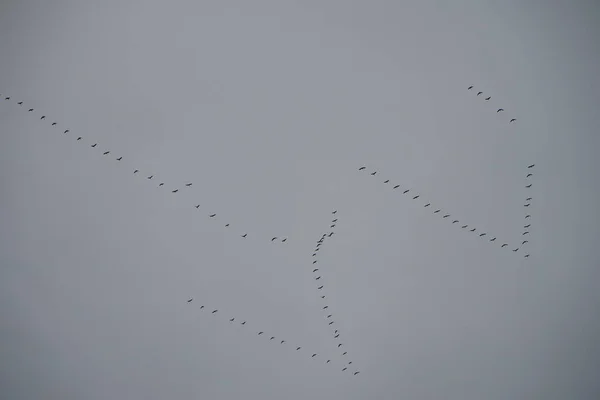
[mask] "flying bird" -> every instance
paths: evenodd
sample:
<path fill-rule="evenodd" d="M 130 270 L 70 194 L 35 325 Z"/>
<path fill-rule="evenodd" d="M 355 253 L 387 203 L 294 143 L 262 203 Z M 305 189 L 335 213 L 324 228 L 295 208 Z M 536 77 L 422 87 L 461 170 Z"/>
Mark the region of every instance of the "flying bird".
<path fill-rule="evenodd" d="M 217 311 L 218 313 L 218 310 L 214 310 L 213 312 L 212 310 L 212 314 L 216 313 Z"/>
<path fill-rule="evenodd" d="M 454 223 L 452 224 L 457 223 L 459 222 L 459 220 L 455 220 L 451 222 Z"/>
<path fill-rule="evenodd" d="M 134 174 L 140 171 L 136 169 L 137 170 L 134 170 L 133 174 L 134 172 Z"/>
<path fill-rule="evenodd" d="M 34 109 L 32 108 L 27 111 L 30 112 L 34 111 Z"/>
<path fill-rule="evenodd" d="M 337 210 L 335 210 L 331 212 L 333 213 L 331 214 L 336 214 L 337 212 Z"/>
<path fill-rule="evenodd" d="M 437 210 L 435 210 L 434 213 L 438 213 L 442 210 L 439 209 Z"/>
<path fill-rule="evenodd" d="M 193 298 L 189 298 L 191 299 L 187 300 L 187 303 L 189 303 L 193 301 Z"/>
<path fill-rule="evenodd" d="M 260 335 L 264 333 L 264 331 L 263 333 L 262 331 L 257 334 Z"/>
<path fill-rule="evenodd" d="M 327 309 L 328 307 L 328 305 L 327 305 L 323 307 L 323 309 Z"/>
<path fill-rule="evenodd" d="M 5 100 L 10 100 L 10 97 L 6 97 Z"/>
<path fill-rule="evenodd" d="M 318 277 L 314 279 L 317 280 L 321 279 L 321 276 Z"/>
<path fill-rule="evenodd" d="M 420 197 L 420 195 L 416 195 L 418 196 L 413 197 L 413 201 L 414 200 Z"/>
<path fill-rule="evenodd" d="M 532 184 L 530 184 L 525 187 L 528 188 L 532 187 Z"/>
<path fill-rule="evenodd" d="M 446 214 L 442 217 L 445 218 L 451 217 L 450 216 L 450 214 Z"/>
<path fill-rule="evenodd" d="M 343 352 L 345 353 L 342 353 L 342 355 L 347 355 L 347 352 Z"/>
<path fill-rule="evenodd" d="M 489 101 L 491 99 L 491 95 L 490 97 L 485 98 L 486 101 Z"/>
<path fill-rule="evenodd" d="M 332 316 L 332 314 L 329 314 L 329 316 L 328 314 L 326 318 L 331 318 Z"/>
<path fill-rule="evenodd" d="M 107 151 L 103 153 L 103 155 L 107 155 L 111 152 L 109 151 Z"/>
<path fill-rule="evenodd" d="M 363 166 L 359 168 L 359 172 L 361 170 L 367 169 L 365 168 L 367 167 Z"/>
<path fill-rule="evenodd" d="M 400 185 L 397 185 L 392 188 L 395 189 L 396 189 L 400 187 Z"/>
<path fill-rule="evenodd" d="M 283 241 L 281 242 L 286 242 L 287 240 L 287 238 L 285 238 L 281 240 Z"/>
<path fill-rule="evenodd" d="M 528 228 L 532 225 L 530 224 L 526 225 L 525 224 L 524 228 Z"/>
<path fill-rule="evenodd" d="M 58 123 L 54 122 L 50 125 L 53 126 L 58 125 L 56 124 Z"/>
<path fill-rule="evenodd" d="M 45 119 L 47 117 L 43 116 L 39 119 Z"/>
<path fill-rule="evenodd" d="M 326 363 L 330 363 L 331 360 L 327 360 Z"/>
<path fill-rule="evenodd" d="M 274 237 L 270 240 L 273 241 L 277 239 L 277 237 Z"/>
<path fill-rule="evenodd" d="M 527 258 L 531 255 L 527 254 L 523 257 L 526 258 Z"/>
<path fill-rule="evenodd" d="M 530 168 L 529 169 L 534 167 L 536 165 L 534 164 L 530 165 L 526 168 Z"/>
<path fill-rule="evenodd" d="M 526 204 L 525 203 L 524 207 L 529 207 L 530 205 L 530 203 Z"/>
<path fill-rule="evenodd" d="M 213 214 L 209 215 L 210 218 L 214 218 L 216 215 L 217 214 Z"/>
<path fill-rule="evenodd" d="M 232 318 L 228 321 L 232 322 L 236 319 L 234 318 Z"/>
<path fill-rule="evenodd" d="M 328 325 L 332 325 L 334 322 L 334 321 L 332 321 L 328 323 L 330 324 Z"/>
<path fill-rule="evenodd" d="M 323 285 L 317 288 L 320 290 L 322 290 L 324 286 Z"/>
<path fill-rule="evenodd" d="M 64 134 L 68 133 L 71 131 L 68 129 L 64 131 Z"/>
<path fill-rule="evenodd" d="M 226 226 L 224 227 L 229 227 L 230 224 L 228 223 L 224 225 Z"/>
<path fill-rule="evenodd" d="M 502 244 L 501 248 L 508 246 L 508 244 L 504 243 L 506 244 Z"/>
<path fill-rule="evenodd" d="M 338 348 L 342 346 L 342 343 L 339 343 L 341 344 L 338 344 L 337 348 L 338 346 Z"/>
<path fill-rule="evenodd" d="M 528 240 L 526 240 L 522 242 L 522 245 L 526 244 L 527 242 L 528 244 Z"/>
<path fill-rule="evenodd" d="M 151 175 L 146 178 L 149 179 L 149 180 L 153 178 L 153 175 Z"/>
<path fill-rule="evenodd" d="M 270 340 L 274 340 L 275 338 L 273 335 L 270 339 Z"/>
<path fill-rule="evenodd" d="M 530 232 L 526 231 L 521 235 L 523 235 L 530 234 L 528 233 Z"/>
<path fill-rule="evenodd" d="M 82 139 L 82 137 L 78 137 L 77 139 L 78 141 Z"/>
<path fill-rule="evenodd" d="M 423 206 L 426 207 L 430 206 L 430 203 L 427 203 L 427 204 Z"/>
<path fill-rule="evenodd" d="M 345 367 L 341 370 L 343 371 L 347 370 L 347 367 Z"/>
<path fill-rule="evenodd" d="M 339 220 L 336 218 L 331 221 L 334 223 L 338 221 Z"/>
<path fill-rule="evenodd" d="M 491 239 L 490 238 L 490 242 L 492 242 L 496 240 L 496 237 L 495 237 Z"/>
<path fill-rule="evenodd" d="M 162 183 L 159 183 L 158 187 L 164 186 L 164 182 L 160 182 Z"/>
<path fill-rule="evenodd" d="M 97 146 L 97 143 L 94 144 L 90 146 L 93 148 Z"/>
<path fill-rule="evenodd" d="M 482 233 L 478 236 L 481 237 L 482 237 L 486 235 L 486 233 Z"/>
<path fill-rule="evenodd" d="M 176 189 L 171 192 L 173 193 L 177 193 L 178 191 L 178 189 Z"/>
<path fill-rule="evenodd" d="M 240 236 L 244 238 L 247 236 L 247 233 L 246 233 L 242 235 Z"/>
<path fill-rule="evenodd" d="M 408 193 L 410 189 L 408 189 L 404 191 L 403 194 L 404 194 Z"/>
<path fill-rule="evenodd" d="M 509 123 L 515 122 L 517 120 L 514 118 L 510 120 Z"/>
<path fill-rule="evenodd" d="M 526 178 L 527 176 L 527 178 L 532 176 L 534 174 L 530 173 L 528 174 L 527 174 Z"/>
<path fill-rule="evenodd" d="M 520 249 L 518 248 L 514 249 L 511 251 L 516 252 Z"/>
<path fill-rule="evenodd" d="M 203 309 L 204 307 L 205 306 L 201 305 L 200 309 Z"/>
<path fill-rule="evenodd" d="M 244 321 L 240 324 L 243 325 L 247 324 L 246 323 L 246 321 Z"/>
<path fill-rule="evenodd" d="M 336 338 L 340 337 L 339 336 L 339 334 L 337 334 L 333 337 Z"/>
<path fill-rule="evenodd" d="M 387 184 L 389 181 L 389 179 L 385 181 L 384 180 L 384 184 Z"/>
<path fill-rule="evenodd" d="M 22 105 L 23 103 L 23 101 L 17 103 L 18 105 Z"/>
<path fill-rule="evenodd" d="M 121 161 L 122 160 L 122 156 L 116 159 L 117 161 Z"/>
<path fill-rule="evenodd" d="M 375 171 L 371 173 L 372 176 L 376 175 L 377 171 Z"/>
<path fill-rule="evenodd" d="M 482 93 L 481 91 L 477 93 L 477 96 L 481 95 L 483 92 Z"/>
<path fill-rule="evenodd" d="M 473 87 L 474 86 L 470 86 L 469 85 L 468 90 L 471 90 Z"/>
<path fill-rule="evenodd" d="M 313 273 L 319 270 L 318 268 L 317 268 L 313 270 Z"/>
<path fill-rule="evenodd" d="M 525 200 L 527 201 L 531 201 L 532 199 L 532 197 L 530 197 Z"/>
<path fill-rule="evenodd" d="M 531 217 L 531 215 L 526 215 L 525 218 L 526 219 Z"/>
<path fill-rule="evenodd" d="M 297 347 L 296 350 L 297 351 L 301 349 L 301 347 Z"/>
<path fill-rule="evenodd" d="M 356 373 L 355 371 L 353 375 L 356 375 L 360 373 L 360 371 L 356 371 Z"/>
<path fill-rule="evenodd" d="M 285 342 L 285 340 L 282 340 L 280 344 L 286 343 Z"/>
<path fill-rule="evenodd" d="M 505 110 L 501 108 L 500 107 L 497 111 L 497 113 Z"/>
<path fill-rule="evenodd" d="M 468 227 L 468 226 L 469 225 L 465 225 L 460 228 L 464 229 Z"/>
<path fill-rule="evenodd" d="M 473 232 L 477 229 L 475 228 L 474 228 L 469 231 L 472 232 Z"/>
<path fill-rule="evenodd" d="M 185 184 L 186 187 L 188 187 L 192 186 L 192 183 L 189 183 Z"/>
<path fill-rule="evenodd" d="M 315 353 L 311 356 L 313 358 L 318 355 Z"/>

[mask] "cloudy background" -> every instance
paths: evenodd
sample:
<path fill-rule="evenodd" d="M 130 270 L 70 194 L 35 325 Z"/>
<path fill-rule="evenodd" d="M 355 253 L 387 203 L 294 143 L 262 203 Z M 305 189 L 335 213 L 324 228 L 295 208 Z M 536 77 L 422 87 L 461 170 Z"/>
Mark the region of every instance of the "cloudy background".
<path fill-rule="evenodd" d="M 2 0 L 0 8 L 0 397 L 8 399 L 399 399 L 596 399 L 600 397 L 600 308 L 598 238 L 600 149 L 598 5 L 591 1 L 280 1 Z M 312 271 L 314 244 L 329 227 L 333 209 L 338 209 L 336 235 L 327 239 L 317 257 L 329 305 L 348 356 L 341 357 L 327 323 Z M 530 242 L 516 253 L 500 248 L 500 241 L 519 246 L 524 222 L 524 198 L 532 196 Z M 494 244 L 431 213 L 437 208 L 499 240 Z M 415 201 L 390 187 L 393 183 L 422 196 Z M 488 103 L 465 88 L 471 84 L 492 98 Z M 534 163 L 534 176 L 526 180 L 527 165 Z M 272 335 L 288 343 L 267 340 Z"/>

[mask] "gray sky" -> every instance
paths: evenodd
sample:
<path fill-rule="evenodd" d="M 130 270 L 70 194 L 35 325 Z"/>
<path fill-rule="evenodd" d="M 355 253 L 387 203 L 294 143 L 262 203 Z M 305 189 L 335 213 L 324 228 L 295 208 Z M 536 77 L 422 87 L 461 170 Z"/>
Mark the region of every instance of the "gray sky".
<path fill-rule="evenodd" d="M 309 399 L 599 399 L 600 348 L 598 222 L 600 150 L 598 6 L 589 1 L 369 1 L 188 1 L 4 0 L 0 5 L 0 332 L 0 394 L 9 399 Z M 317 256 L 327 301 L 348 355 L 341 357 L 326 320 L 312 270 L 314 243 L 327 230 L 333 209 L 338 209 L 336 231 Z M 533 197 L 530 242 L 516 253 L 500 248 L 500 241 L 520 245 L 527 196 Z M 493 244 L 450 223 L 454 217 L 499 240 Z M 393 183 L 422 196 L 414 201 L 389 187 Z M 256 335 L 259 330 L 288 342 L 282 345 Z M 492 97 L 489 103 L 465 88 L 470 85 Z M 359 376 L 340 371 L 348 359 Z M 380 172 L 374 177 L 356 170 L 362 165 Z M 526 180 L 527 165 L 535 163 L 534 176 Z M 285 243 L 269 241 L 272 236 L 289 237 Z M 439 207 L 452 218 L 431 214 Z"/>

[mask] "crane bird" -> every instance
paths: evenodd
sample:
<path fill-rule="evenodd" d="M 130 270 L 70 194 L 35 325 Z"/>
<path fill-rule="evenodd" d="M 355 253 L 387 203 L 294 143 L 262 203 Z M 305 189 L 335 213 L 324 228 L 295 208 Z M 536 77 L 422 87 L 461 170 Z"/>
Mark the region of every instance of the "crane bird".
<path fill-rule="evenodd" d="M 315 353 L 310 357 L 313 358 L 318 355 L 317 354 L 317 353 Z"/>
<path fill-rule="evenodd" d="M 23 101 L 21 101 L 16 104 L 21 105 L 23 104 Z"/>
<path fill-rule="evenodd" d="M 28 110 L 28 112 L 32 112 L 35 110 L 32 108 Z"/>
<path fill-rule="evenodd" d="M 39 119 L 45 119 L 47 117 L 43 116 Z"/>
<path fill-rule="evenodd" d="M 158 187 L 164 186 L 164 182 L 160 182 L 162 183 L 159 183 Z"/>
<path fill-rule="evenodd" d="M 529 231 L 525 231 L 525 233 L 524 231 L 522 235 L 523 235 L 529 234 Z"/>
<path fill-rule="evenodd" d="M 424 205 L 424 207 L 427 207 L 431 205 L 430 203 L 426 203 L 428 204 Z"/>
<path fill-rule="evenodd" d="M 372 176 L 376 175 L 377 171 L 375 171 L 371 173 Z"/>
<path fill-rule="evenodd" d="M 136 169 L 137 170 L 134 170 L 133 174 L 134 172 L 134 174 L 140 171 Z"/>
<path fill-rule="evenodd" d="M 317 288 L 320 290 L 322 290 L 324 286 L 323 285 Z"/>
<path fill-rule="evenodd" d="M 286 343 L 285 342 L 285 340 L 282 340 L 280 344 Z"/>
<path fill-rule="evenodd" d="M 187 300 L 187 303 L 189 303 L 193 301 L 193 298 L 189 298 L 191 299 Z"/>
<path fill-rule="evenodd" d="M 317 268 L 313 270 L 313 273 L 319 270 L 318 268 Z"/>
<path fill-rule="evenodd" d="M 339 343 L 341 344 L 338 344 L 337 348 L 338 346 L 338 348 L 342 346 L 342 343 Z"/>
<path fill-rule="evenodd" d="M 518 248 L 514 249 L 511 251 L 516 252 L 520 249 Z"/>
<path fill-rule="evenodd" d="M 526 258 L 527 258 L 531 255 L 527 254 L 523 257 Z"/>
<path fill-rule="evenodd" d="M 178 191 L 178 189 L 176 189 L 171 192 L 173 193 L 177 193 Z"/>
<path fill-rule="evenodd" d="M 327 305 L 323 307 L 323 309 L 327 309 L 328 307 L 328 305 Z"/>
<path fill-rule="evenodd" d="M 395 189 L 396 189 L 400 187 L 400 185 L 397 185 L 392 188 Z"/>
<path fill-rule="evenodd" d="M 219 311 L 215 309 L 215 310 L 211 312 L 213 314 Z"/>
<path fill-rule="evenodd" d="M 270 339 L 270 340 L 274 340 L 275 338 L 273 335 Z"/>
<path fill-rule="evenodd" d="M 287 240 L 287 238 L 285 238 L 281 240 L 283 241 L 281 242 L 286 242 Z"/>
<path fill-rule="evenodd" d="M 246 323 L 246 321 L 244 321 L 240 324 L 243 325 L 247 324 Z"/>
<path fill-rule="evenodd" d="M 82 139 L 82 137 L 79 137 L 75 140 L 79 140 L 78 141 Z"/>
<path fill-rule="evenodd" d="M 355 373 L 354 371 L 354 375 L 356 375 L 360 373 L 360 371 L 356 371 Z"/>
<path fill-rule="evenodd" d="M 117 161 L 121 161 L 122 160 L 122 156 L 116 159 Z"/>
<path fill-rule="evenodd" d="M 526 215 L 525 218 L 526 219 L 531 217 L 531 215 Z"/>
<path fill-rule="evenodd" d="M 528 188 L 532 187 L 532 184 L 530 184 L 525 187 Z"/>
<path fill-rule="evenodd" d="M 228 321 L 232 322 L 236 319 L 234 318 L 232 318 Z"/>
<path fill-rule="evenodd" d="M 277 237 L 274 237 L 270 240 L 273 241 L 277 239 Z"/>
<path fill-rule="evenodd" d="M 107 151 L 103 153 L 103 155 L 107 155 L 111 152 L 109 151 Z"/>
<path fill-rule="evenodd" d="M 454 224 L 459 222 L 459 220 L 453 220 L 452 223 Z"/>
<path fill-rule="evenodd" d="M 331 214 L 336 214 L 337 212 L 337 210 L 335 210 L 331 212 L 333 213 Z"/>
<path fill-rule="evenodd" d="M 469 85 L 468 90 L 471 90 L 473 87 L 474 86 L 470 86 Z"/>
<path fill-rule="evenodd" d="M 524 240 L 522 243 L 523 246 L 525 244 L 528 243 L 528 240 Z"/>
<path fill-rule="evenodd" d="M 406 190 L 402 193 L 405 194 L 409 192 L 411 190 L 409 189 Z"/>
<path fill-rule="evenodd" d="M 210 218 L 214 218 L 216 215 L 217 214 L 213 214 L 209 215 Z"/>
<path fill-rule="evenodd" d="M 481 91 L 477 93 L 477 96 L 481 95 L 483 92 L 482 93 Z"/>
<path fill-rule="evenodd" d="M 90 146 L 93 148 L 97 146 L 97 143 L 94 144 Z"/>
<path fill-rule="evenodd" d="M 536 165 L 534 164 L 532 164 L 527 167 L 527 168 L 531 169 L 532 168 Z"/>
<path fill-rule="evenodd" d="M 185 184 L 186 187 L 188 187 L 192 186 L 192 183 L 189 183 Z"/>
<path fill-rule="evenodd" d="M 528 173 L 526 177 L 527 178 L 532 176 L 533 174 L 532 173 Z"/>
<path fill-rule="evenodd" d="M 334 322 L 334 321 L 332 321 L 328 323 L 330 324 L 328 325 L 332 325 Z"/>
<path fill-rule="evenodd" d="M 383 182 L 385 184 L 389 183 L 389 179 Z"/>
<path fill-rule="evenodd" d="M 530 224 L 526 225 L 525 224 L 524 228 L 528 228 L 532 225 Z"/>
<path fill-rule="evenodd" d="M 451 217 L 450 216 L 450 214 L 446 214 L 442 217 L 445 218 Z"/>
<path fill-rule="evenodd" d="M 68 129 L 64 131 L 64 134 L 68 133 L 71 131 Z"/>
<path fill-rule="evenodd" d="M 501 245 L 501 248 L 508 246 L 509 245 L 505 243 Z"/>
<path fill-rule="evenodd" d="M 360 167 L 358 170 L 360 171 L 366 169 L 366 167 L 364 166 Z"/>
<path fill-rule="evenodd" d="M 262 331 L 257 334 L 260 335 L 264 333 L 264 331 L 263 333 Z"/>
<path fill-rule="evenodd" d="M 468 227 L 468 225 L 464 225 L 460 228 L 464 229 Z"/>
<path fill-rule="evenodd" d="M 418 196 L 414 196 L 413 199 L 414 200 L 420 197 L 420 195 L 416 195 Z"/>
<path fill-rule="evenodd" d="M 244 238 L 248 235 L 247 234 L 247 233 L 244 234 L 240 236 L 243 238 Z"/>
<path fill-rule="evenodd" d="M 517 120 L 514 118 L 510 120 L 509 123 L 515 122 Z"/>
<path fill-rule="evenodd" d="M 490 238 L 490 242 L 492 242 L 496 240 L 496 237 L 495 237 L 491 239 Z"/>
<path fill-rule="evenodd" d="M 530 197 L 525 200 L 527 201 L 531 201 L 532 199 L 532 197 Z"/>
<path fill-rule="evenodd" d="M 497 113 L 505 110 L 501 108 L 500 107 L 497 111 Z"/>
<path fill-rule="evenodd" d="M 341 370 L 344 371 L 348 370 L 347 369 L 347 367 L 345 367 Z"/>
<path fill-rule="evenodd" d="M 301 349 L 301 347 L 297 347 L 296 350 L 297 351 Z"/>
<path fill-rule="evenodd" d="M 317 277 L 314 279 L 317 280 L 321 279 L 321 276 Z"/>
<path fill-rule="evenodd" d="M 525 207 L 529 207 L 530 205 L 530 203 L 528 203 L 523 206 Z"/>
<path fill-rule="evenodd" d="M 478 236 L 481 237 L 486 236 L 486 233 L 482 233 Z"/>
<path fill-rule="evenodd" d="M 489 101 L 491 99 L 491 95 L 490 97 L 485 98 L 486 101 Z"/>
<path fill-rule="evenodd" d="M 153 178 L 153 175 L 151 175 L 146 178 L 149 179 L 149 180 Z"/>
<path fill-rule="evenodd" d="M 52 126 L 56 126 L 57 124 L 58 123 L 54 122 L 50 125 Z"/>
<path fill-rule="evenodd" d="M 438 213 L 442 210 L 439 209 L 437 210 L 436 211 L 435 209 L 434 214 L 437 213 Z"/>

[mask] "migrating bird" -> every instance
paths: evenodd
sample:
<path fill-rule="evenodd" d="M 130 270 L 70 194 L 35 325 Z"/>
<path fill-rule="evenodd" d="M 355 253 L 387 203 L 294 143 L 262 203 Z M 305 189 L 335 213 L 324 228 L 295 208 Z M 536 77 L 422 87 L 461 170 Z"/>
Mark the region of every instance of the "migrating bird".
<path fill-rule="evenodd" d="M 311 356 L 313 358 L 318 355 L 315 353 Z"/>
<path fill-rule="evenodd" d="M 496 237 L 495 237 L 491 239 L 490 238 L 490 242 L 492 242 L 496 240 Z"/>
<path fill-rule="evenodd" d="M 10 100 L 10 97 L 6 97 L 5 100 Z"/>
<path fill-rule="evenodd" d="M 213 312 L 212 310 L 212 314 L 216 313 L 217 311 L 218 313 L 218 310 L 214 310 Z"/>
<path fill-rule="evenodd" d="M 232 318 L 228 321 L 232 322 L 236 319 L 234 318 Z"/>
<path fill-rule="evenodd" d="M 468 226 L 469 225 L 465 225 L 460 228 L 464 229 L 468 227 Z"/>
<path fill-rule="evenodd" d="M 524 207 L 529 207 L 530 205 L 530 203 L 526 204 L 525 203 Z"/>
<path fill-rule="evenodd" d="M 477 96 L 481 95 L 483 92 L 482 93 L 481 91 L 477 93 Z"/>
<path fill-rule="evenodd" d="M 312 253 L 314 254 L 311 256 L 315 257 L 316 255 L 316 253 Z"/>
<path fill-rule="evenodd" d="M 371 173 L 372 176 L 376 175 L 377 171 L 375 171 Z"/>
<path fill-rule="evenodd" d="M 240 236 L 244 238 L 247 236 L 247 233 L 246 233 L 243 235 Z"/>
<path fill-rule="evenodd" d="M 520 249 L 518 248 L 514 249 L 511 251 L 516 252 Z"/>
<path fill-rule="evenodd" d="M 527 201 L 531 201 L 532 199 L 532 197 L 530 197 L 525 200 Z"/>
<path fill-rule="evenodd" d="M 228 222 L 225 226 L 225 227 L 229 227 L 230 224 Z"/>
<path fill-rule="evenodd" d="M 529 169 L 534 167 L 536 165 L 534 164 L 530 165 L 526 168 L 530 168 Z"/>
<path fill-rule="evenodd" d="M 151 175 L 146 178 L 149 179 L 149 180 L 153 178 L 153 175 Z"/>
<path fill-rule="evenodd" d="M 332 314 L 329 314 L 329 316 L 328 314 L 326 318 L 331 318 L 332 316 Z"/>
<path fill-rule="evenodd" d="M 203 309 L 204 307 L 205 306 L 201 305 L 200 309 Z"/>
<path fill-rule="evenodd" d="M 342 355 L 347 355 L 347 352 L 343 352 L 345 353 L 342 353 Z"/>
<path fill-rule="evenodd" d="M 477 229 L 475 228 L 474 228 L 469 231 L 472 232 L 473 232 Z"/>
<path fill-rule="evenodd" d="M 508 246 L 508 244 L 504 243 L 506 244 L 502 244 L 501 248 Z"/>
<path fill-rule="evenodd" d="M 497 110 L 497 113 L 505 110 L 501 108 Z"/>
<path fill-rule="evenodd" d="M 526 219 L 531 217 L 531 215 L 526 215 L 525 218 Z"/>
<path fill-rule="evenodd" d="M 343 371 L 347 370 L 347 367 L 345 367 L 341 370 Z"/>
<path fill-rule="evenodd" d="M 529 188 L 533 185 L 531 184 L 530 184 L 525 187 L 528 188 Z"/>
<path fill-rule="evenodd" d="M 71 131 L 68 129 L 64 131 L 64 134 L 68 133 Z"/>
<path fill-rule="evenodd" d="M 404 191 L 403 194 L 404 194 L 408 193 L 410 189 L 408 189 Z"/>
<path fill-rule="evenodd" d="M 164 186 L 164 182 L 160 182 L 162 183 L 159 183 L 158 187 Z"/>
<path fill-rule="evenodd" d="M 318 277 L 314 279 L 317 280 L 321 279 L 321 276 Z"/>
<path fill-rule="evenodd" d="M 187 303 L 189 303 L 193 301 L 193 298 L 189 298 L 191 299 L 187 300 Z"/>
<path fill-rule="evenodd" d="M 324 286 L 323 285 L 317 288 L 320 290 L 322 290 Z"/>
<path fill-rule="evenodd" d="M 75 140 L 79 140 L 78 141 L 82 139 L 82 137 L 79 137 Z"/>
<path fill-rule="evenodd" d="M 482 237 L 486 235 L 486 233 L 483 233 L 478 236 L 481 237 Z"/>
<path fill-rule="evenodd" d="M 122 157 L 120 157 L 115 160 L 120 161 L 121 161 Z"/>
<path fill-rule="evenodd" d="M 443 218 L 447 218 L 450 217 L 450 214 L 447 214 L 443 216 Z"/>
<path fill-rule="evenodd" d="M 274 237 L 270 240 L 273 241 L 277 239 L 277 237 Z"/>
<path fill-rule="evenodd" d="M 418 196 L 413 197 L 413 200 L 418 199 L 416 198 L 420 197 L 420 195 L 416 195 Z"/>
<path fill-rule="evenodd" d="M 297 347 L 296 350 L 297 351 L 301 349 L 301 347 Z"/>
<path fill-rule="evenodd" d="M 509 123 L 515 122 L 517 120 L 514 118 L 510 120 Z"/>
<path fill-rule="evenodd" d="M 528 233 L 530 232 L 526 231 L 521 235 L 523 235 L 530 234 Z"/>
<path fill-rule="evenodd" d="M 93 148 L 97 146 L 97 143 L 94 144 L 90 146 Z"/>
<path fill-rule="evenodd" d="M 217 214 L 213 214 L 208 216 L 211 218 L 214 218 L 216 215 Z"/>
<path fill-rule="evenodd" d="M 317 268 L 313 270 L 313 273 L 319 270 L 318 268 Z"/>
<path fill-rule="evenodd" d="M 340 337 L 339 336 L 339 334 L 337 334 L 333 337 L 336 338 Z"/>
<path fill-rule="evenodd" d="M 361 170 L 367 169 L 365 168 L 367 167 L 363 166 L 359 168 L 359 172 Z"/>
<path fill-rule="evenodd" d="M 438 213 L 442 210 L 439 209 L 437 210 L 435 210 L 434 213 Z"/>
<path fill-rule="evenodd" d="M 282 340 L 280 344 L 286 343 L 285 342 L 285 340 Z"/>
<path fill-rule="evenodd" d="M 192 183 L 189 183 L 185 184 L 186 187 L 188 187 L 192 186 Z"/>
<path fill-rule="evenodd" d="M 287 238 L 285 238 L 281 240 L 283 241 L 281 242 L 286 242 L 287 240 Z"/>
<path fill-rule="evenodd" d="M 45 119 L 47 117 L 43 116 L 39 119 Z"/>
<path fill-rule="evenodd" d="M 523 257 L 526 258 L 527 258 L 531 255 L 527 254 Z"/>
<path fill-rule="evenodd" d="M 396 189 L 400 187 L 400 185 L 397 185 L 392 188 L 395 189 Z"/>
<path fill-rule="evenodd" d="M 389 181 L 389 179 L 385 181 L 384 180 L 384 184 L 387 184 Z"/>
<path fill-rule="evenodd" d="M 356 375 L 360 373 L 360 371 L 356 371 L 356 373 L 355 371 L 353 375 Z"/>
<path fill-rule="evenodd" d="M 427 203 L 427 204 L 423 206 L 426 207 L 430 206 L 430 203 Z"/>
<path fill-rule="evenodd" d="M 331 360 L 327 360 L 326 363 L 330 363 Z"/>
<path fill-rule="evenodd" d="M 136 169 L 137 170 L 134 170 L 133 174 L 134 172 L 134 174 L 140 171 Z"/>
<path fill-rule="evenodd" d="M 276 338 L 273 336 L 269 339 L 272 340 Z"/>
<path fill-rule="evenodd" d="M 474 86 L 470 86 L 469 85 L 468 90 L 471 90 L 473 87 Z"/>
<path fill-rule="evenodd" d="M 337 348 L 338 346 L 338 348 L 342 346 L 342 343 L 339 343 L 341 344 L 338 344 Z"/>
<path fill-rule="evenodd" d="M 103 153 L 103 155 L 107 155 L 111 152 L 109 151 L 107 151 Z"/>
<path fill-rule="evenodd" d="M 264 333 L 264 331 L 263 333 L 262 331 L 257 334 L 260 335 Z"/>
<path fill-rule="evenodd" d="M 452 224 L 457 223 L 459 222 L 459 220 L 455 220 L 451 222 L 454 223 Z"/>
<path fill-rule="evenodd" d="M 333 219 L 332 222 L 334 223 L 338 221 L 337 217 L 336 219 Z"/>
<path fill-rule="evenodd" d="M 528 244 L 528 240 L 526 240 L 522 242 L 522 245 L 526 244 L 527 242 Z"/>
<path fill-rule="evenodd" d="M 244 321 L 240 324 L 243 325 L 247 324 L 246 323 L 246 321 Z"/>
<path fill-rule="evenodd" d="M 527 177 L 527 178 L 532 176 L 533 174 L 532 173 L 528 173 L 526 177 Z"/>
<path fill-rule="evenodd" d="M 50 125 L 53 126 L 58 125 L 56 124 L 58 123 L 54 122 Z"/>
<path fill-rule="evenodd" d="M 17 103 L 18 105 L 22 105 L 23 103 L 23 101 Z"/>
<path fill-rule="evenodd" d="M 30 112 L 34 111 L 34 109 L 32 108 L 27 111 Z"/>
<path fill-rule="evenodd" d="M 486 101 L 489 101 L 491 99 L 491 95 L 490 97 L 485 98 Z"/>
<path fill-rule="evenodd" d="M 334 321 L 332 321 L 328 323 L 330 324 L 328 325 L 332 325 L 334 322 Z"/>
<path fill-rule="evenodd" d="M 176 189 L 171 192 L 173 193 L 177 193 L 178 191 L 178 189 Z"/>
<path fill-rule="evenodd" d="M 328 305 L 327 305 L 323 307 L 323 309 L 327 309 L 328 307 Z"/>
<path fill-rule="evenodd" d="M 530 224 L 526 225 L 525 224 L 524 228 L 528 228 L 532 225 Z"/>
<path fill-rule="evenodd" d="M 329 227 L 332 228 L 333 228 L 337 225 L 334 224 Z"/>

